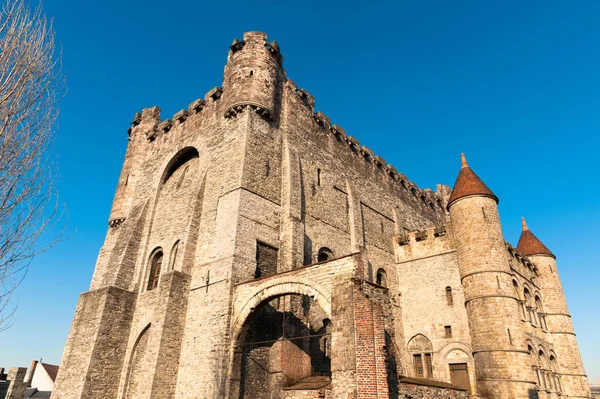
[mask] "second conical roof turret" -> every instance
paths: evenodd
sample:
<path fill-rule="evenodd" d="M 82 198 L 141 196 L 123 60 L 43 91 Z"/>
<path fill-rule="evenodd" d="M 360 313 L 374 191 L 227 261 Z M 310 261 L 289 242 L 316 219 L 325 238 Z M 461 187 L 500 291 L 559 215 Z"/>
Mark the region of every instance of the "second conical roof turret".
<path fill-rule="evenodd" d="M 525 218 L 522 218 L 522 233 L 517 246 L 517 251 L 525 256 L 536 255 L 547 255 L 551 256 L 555 258 L 555 255 L 532 233 L 529 229 L 526 223 Z"/>

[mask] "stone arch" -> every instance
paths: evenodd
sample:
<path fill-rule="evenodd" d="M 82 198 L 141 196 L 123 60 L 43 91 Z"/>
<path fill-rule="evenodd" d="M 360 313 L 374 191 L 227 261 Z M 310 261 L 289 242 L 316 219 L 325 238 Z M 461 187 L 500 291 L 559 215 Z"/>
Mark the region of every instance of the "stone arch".
<path fill-rule="evenodd" d="M 306 295 L 314 299 L 327 315 L 331 318 L 331 304 L 330 297 L 323 287 L 313 281 L 304 278 L 298 279 L 289 277 L 277 279 L 273 281 L 266 281 L 258 286 L 256 288 L 249 298 L 237 313 L 232 324 L 232 331 L 233 343 L 237 343 L 243 330 L 243 325 L 254 310 L 265 300 L 288 294 L 297 294 Z"/>
<path fill-rule="evenodd" d="M 461 387 L 468 390 L 468 392 L 475 392 L 475 370 L 474 359 L 472 355 L 472 349 L 468 344 L 461 342 L 451 342 L 443 347 L 440 351 L 440 367 L 441 365 L 440 375 L 443 375 L 446 380 L 456 384 Z M 458 374 L 453 376 L 453 372 Z"/>
<path fill-rule="evenodd" d="M 311 375 L 331 377 L 331 307 L 330 299 L 323 287 L 309 279 L 285 276 L 277 278 L 270 278 L 243 295 L 244 299 L 234 312 L 229 369 L 228 397 L 253 397 L 257 389 L 279 390 L 287 384 L 292 384 Z M 279 334 L 286 329 L 260 327 L 272 322 L 272 327 L 290 321 L 293 326 L 291 336 Z M 281 372 L 284 379 L 272 380 L 264 376 L 265 372 L 269 375 L 274 370 Z M 279 298 L 290 305 L 295 301 L 301 301 L 281 311 Z M 291 353 L 299 358 L 292 362 L 284 360 L 292 357 Z M 307 331 L 309 340 L 299 339 Z M 307 299 L 309 307 L 303 307 Z M 303 328 L 309 328 L 305 332 L 301 332 Z M 283 352 L 289 354 L 282 357 Z"/>
<path fill-rule="evenodd" d="M 413 352 L 433 352 L 433 346 L 430 340 L 424 335 L 419 333 L 412 337 L 408 342 L 407 346 L 407 350 L 412 353 Z"/>
<path fill-rule="evenodd" d="M 172 156 L 164 168 L 161 177 L 160 181 L 161 185 L 165 183 L 173 174 L 176 170 L 183 166 L 189 161 L 193 159 L 199 158 L 199 153 L 196 148 L 191 146 L 187 146 L 178 151 L 174 156 Z"/>
<path fill-rule="evenodd" d="M 324 262 L 329 261 L 334 259 L 334 255 L 333 251 L 329 248 L 325 247 L 321 247 L 318 251 L 317 256 L 317 262 Z"/>
<path fill-rule="evenodd" d="M 446 359 L 452 351 L 458 350 L 465 353 L 468 358 L 473 359 L 472 352 L 472 347 L 467 344 L 462 342 L 456 341 L 455 342 L 451 342 L 442 347 L 439 351 L 441 358 Z"/>
<path fill-rule="evenodd" d="M 130 398 L 133 393 L 138 391 L 135 386 L 131 386 L 137 384 L 136 376 L 139 372 L 138 368 L 140 368 L 146 348 L 147 343 L 149 336 L 148 332 L 151 326 L 150 322 L 139 333 L 133 346 L 127 364 L 127 370 L 122 398 Z"/>

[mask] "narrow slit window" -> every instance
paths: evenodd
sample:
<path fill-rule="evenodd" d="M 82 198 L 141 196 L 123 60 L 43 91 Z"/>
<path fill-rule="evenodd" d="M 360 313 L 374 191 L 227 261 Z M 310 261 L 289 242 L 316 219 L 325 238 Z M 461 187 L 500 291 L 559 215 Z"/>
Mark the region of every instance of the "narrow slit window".
<path fill-rule="evenodd" d="M 445 288 L 446 293 L 447 305 L 452 306 L 453 304 L 453 297 L 452 288 L 449 286 Z"/>
<path fill-rule="evenodd" d="M 320 186 L 321 186 L 321 169 L 317 169 L 317 185 Z"/>

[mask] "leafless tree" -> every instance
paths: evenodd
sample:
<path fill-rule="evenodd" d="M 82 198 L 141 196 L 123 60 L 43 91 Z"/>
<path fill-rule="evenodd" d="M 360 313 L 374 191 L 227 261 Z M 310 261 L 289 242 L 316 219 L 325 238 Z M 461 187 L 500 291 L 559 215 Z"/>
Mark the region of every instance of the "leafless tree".
<path fill-rule="evenodd" d="M 0 12 L 0 331 L 9 327 L 13 322 L 16 308 L 15 301 L 11 300 L 16 288 L 23 279 L 33 258 L 54 244 L 56 237 L 48 239 L 45 235 L 61 217 L 53 183 L 56 170 L 51 154 L 56 128 L 59 109 L 58 104 L 65 92 L 64 78 L 60 70 L 60 54 L 55 54 L 55 37 L 52 25 L 43 14 L 41 4 L 34 8 L 25 0 L 4 0 Z"/>

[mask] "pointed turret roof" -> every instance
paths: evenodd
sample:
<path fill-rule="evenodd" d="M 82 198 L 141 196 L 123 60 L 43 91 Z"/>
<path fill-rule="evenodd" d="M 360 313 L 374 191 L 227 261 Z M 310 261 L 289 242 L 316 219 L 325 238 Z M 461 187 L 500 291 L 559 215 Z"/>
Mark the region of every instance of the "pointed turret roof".
<path fill-rule="evenodd" d="M 555 255 L 533 234 L 529 229 L 526 223 L 525 218 L 522 218 L 522 233 L 517 246 L 517 251 L 525 256 L 536 255 L 547 255 L 551 256 L 555 259 Z"/>
<path fill-rule="evenodd" d="M 455 201 L 466 196 L 477 195 L 490 197 L 498 203 L 499 201 L 495 195 L 483 182 L 468 165 L 464 153 L 461 154 L 462 164 L 461 169 L 459 173 L 450 197 L 447 208 L 449 209 L 450 205 Z"/>

